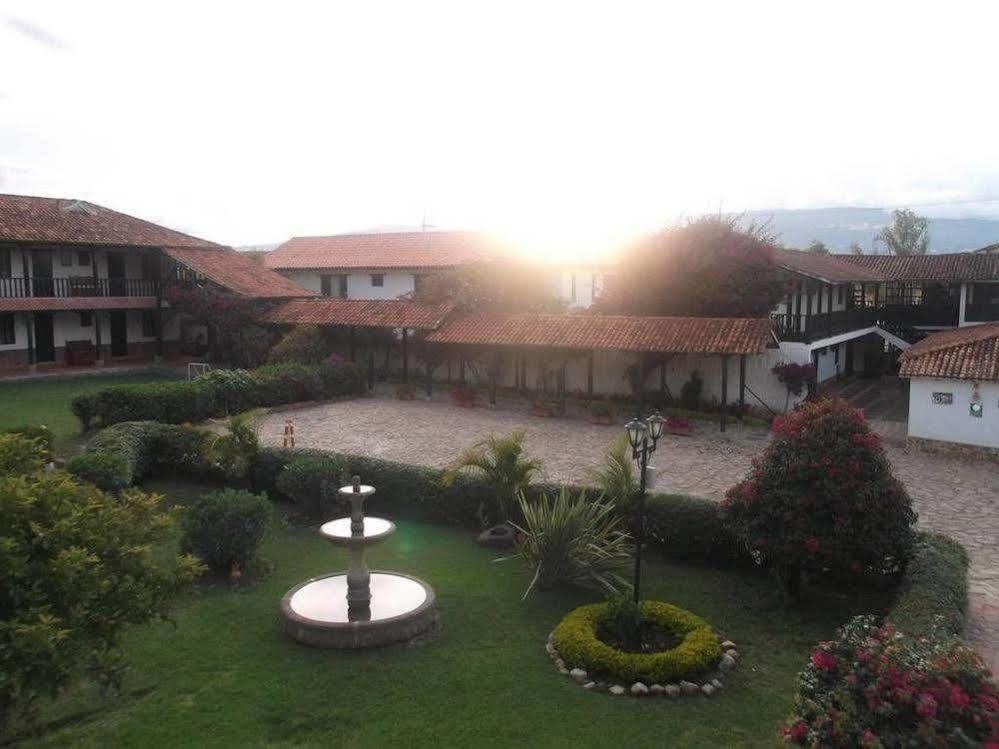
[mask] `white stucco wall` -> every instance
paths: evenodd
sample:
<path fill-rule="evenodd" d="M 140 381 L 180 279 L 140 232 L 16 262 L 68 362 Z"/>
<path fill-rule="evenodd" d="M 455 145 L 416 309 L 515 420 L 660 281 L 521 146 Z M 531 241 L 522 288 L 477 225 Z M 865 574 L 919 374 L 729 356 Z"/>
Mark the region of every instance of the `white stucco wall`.
<path fill-rule="evenodd" d="M 984 413 L 980 418 L 972 416 L 969 409 L 971 402 L 973 386 L 972 381 L 935 378 L 911 378 L 910 385 L 908 428 L 908 436 L 988 447 L 999 447 L 999 383 L 993 382 L 977 383 Z M 933 392 L 952 393 L 954 403 L 947 405 L 933 403 Z"/>
<path fill-rule="evenodd" d="M 415 287 L 415 274 L 410 271 L 382 271 L 365 269 L 347 274 L 347 299 L 394 299 L 413 292 Z M 331 271 L 330 273 L 313 270 L 280 270 L 282 275 L 307 289 L 320 293 L 322 290 L 321 275 L 339 275 Z M 383 276 L 383 287 L 372 286 L 371 275 L 379 273 Z M 337 295 L 336 279 L 334 277 L 332 292 Z"/>

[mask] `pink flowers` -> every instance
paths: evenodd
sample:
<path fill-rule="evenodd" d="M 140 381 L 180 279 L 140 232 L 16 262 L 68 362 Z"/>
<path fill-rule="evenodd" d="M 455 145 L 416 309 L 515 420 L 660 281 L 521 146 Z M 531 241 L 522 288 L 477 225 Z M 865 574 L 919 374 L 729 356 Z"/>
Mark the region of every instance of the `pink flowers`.
<path fill-rule="evenodd" d="M 804 721 L 799 720 L 791 726 L 785 729 L 784 736 L 785 740 L 796 743 L 803 743 L 807 736 L 807 726 Z"/>
<path fill-rule="evenodd" d="M 818 539 L 814 537 L 809 537 L 805 542 L 805 547 L 808 551 L 808 552 L 813 554 L 818 552 L 820 548 L 820 543 Z"/>
<path fill-rule="evenodd" d="M 936 716 L 937 708 L 937 703 L 933 696 L 927 693 L 922 693 L 917 697 L 916 704 L 916 713 L 920 718 L 931 719 Z"/>
<path fill-rule="evenodd" d="M 811 662 L 816 669 L 827 672 L 835 671 L 838 665 L 838 660 L 833 654 L 820 649 L 815 651 L 811 657 Z"/>
<path fill-rule="evenodd" d="M 965 709 L 970 703 L 970 698 L 960 686 L 954 685 L 950 688 L 949 701 L 951 707 L 957 710 Z"/>

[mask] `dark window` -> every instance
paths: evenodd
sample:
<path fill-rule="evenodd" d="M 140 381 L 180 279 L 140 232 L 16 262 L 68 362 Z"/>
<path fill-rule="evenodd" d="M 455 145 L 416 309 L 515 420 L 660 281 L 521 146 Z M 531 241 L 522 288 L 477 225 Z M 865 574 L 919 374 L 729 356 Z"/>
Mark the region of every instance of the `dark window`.
<path fill-rule="evenodd" d="M 0 277 L 8 278 L 12 276 L 12 251 L 8 248 L 0 248 Z"/>
<path fill-rule="evenodd" d="M 332 296 L 332 275 L 320 275 L 321 287 L 321 295 L 327 297 Z"/>
<path fill-rule="evenodd" d="M 840 305 L 844 303 L 844 286 L 836 286 L 836 303 Z"/>
<path fill-rule="evenodd" d="M 83 250 L 77 252 L 77 262 L 79 266 L 87 267 L 91 265 L 92 259 L 92 255 L 91 251 Z"/>
<path fill-rule="evenodd" d="M 371 283 L 372 287 L 384 287 L 384 274 L 371 274 Z"/>
<path fill-rule="evenodd" d="M 72 266 L 73 262 L 73 254 L 71 250 L 62 250 L 60 253 L 60 265 L 66 267 Z"/>
<path fill-rule="evenodd" d="M 93 317 L 91 311 L 80 311 L 80 327 L 92 327 Z"/>
<path fill-rule="evenodd" d="M 148 338 L 156 336 L 156 312 L 149 310 L 144 310 L 142 313 L 142 336 Z"/>
<path fill-rule="evenodd" d="M 15 316 L 12 314 L 0 314 L 0 345 L 11 345 L 16 343 L 15 336 Z"/>
<path fill-rule="evenodd" d="M 346 299 L 348 296 L 348 279 L 347 275 L 337 275 L 338 286 L 337 294 L 338 298 Z"/>

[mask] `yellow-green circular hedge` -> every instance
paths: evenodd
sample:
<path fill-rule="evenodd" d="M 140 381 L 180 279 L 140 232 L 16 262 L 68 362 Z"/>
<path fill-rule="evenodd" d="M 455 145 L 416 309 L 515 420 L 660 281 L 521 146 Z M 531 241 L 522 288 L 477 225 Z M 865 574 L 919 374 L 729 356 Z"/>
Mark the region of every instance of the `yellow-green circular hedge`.
<path fill-rule="evenodd" d="M 582 668 L 589 672 L 603 674 L 628 682 L 640 681 L 647 684 L 675 682 L 711 670 L 718 662 L 721 656 L 719 640 L 709 624 L 695 614 L 667 603 L 656 601 L 645 601 L 640 604 L 643 618 L 671 631 L 681 642 L 673 649 L 656 653 L 631 653 L 618 650 L 598 639 L 597 633 L 598 627 L 607 609 L 607 603 L 586 605 L 573 610 L 560 622 L 553 632 L 553 644 L 559 655 L 569 666 Z"/>

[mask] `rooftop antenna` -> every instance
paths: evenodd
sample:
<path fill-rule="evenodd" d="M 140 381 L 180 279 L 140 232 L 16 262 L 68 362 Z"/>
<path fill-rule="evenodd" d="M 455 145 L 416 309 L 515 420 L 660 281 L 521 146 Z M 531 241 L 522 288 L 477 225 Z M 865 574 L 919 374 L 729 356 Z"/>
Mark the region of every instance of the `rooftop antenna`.
<path fill-rule="evenodd" d="M 424 209 L 421 224 L 421 231 L 425 233 L 429 229 L 433 229 L 435 226 L 428 224 L 427 220 L 426 209 Z"/>

